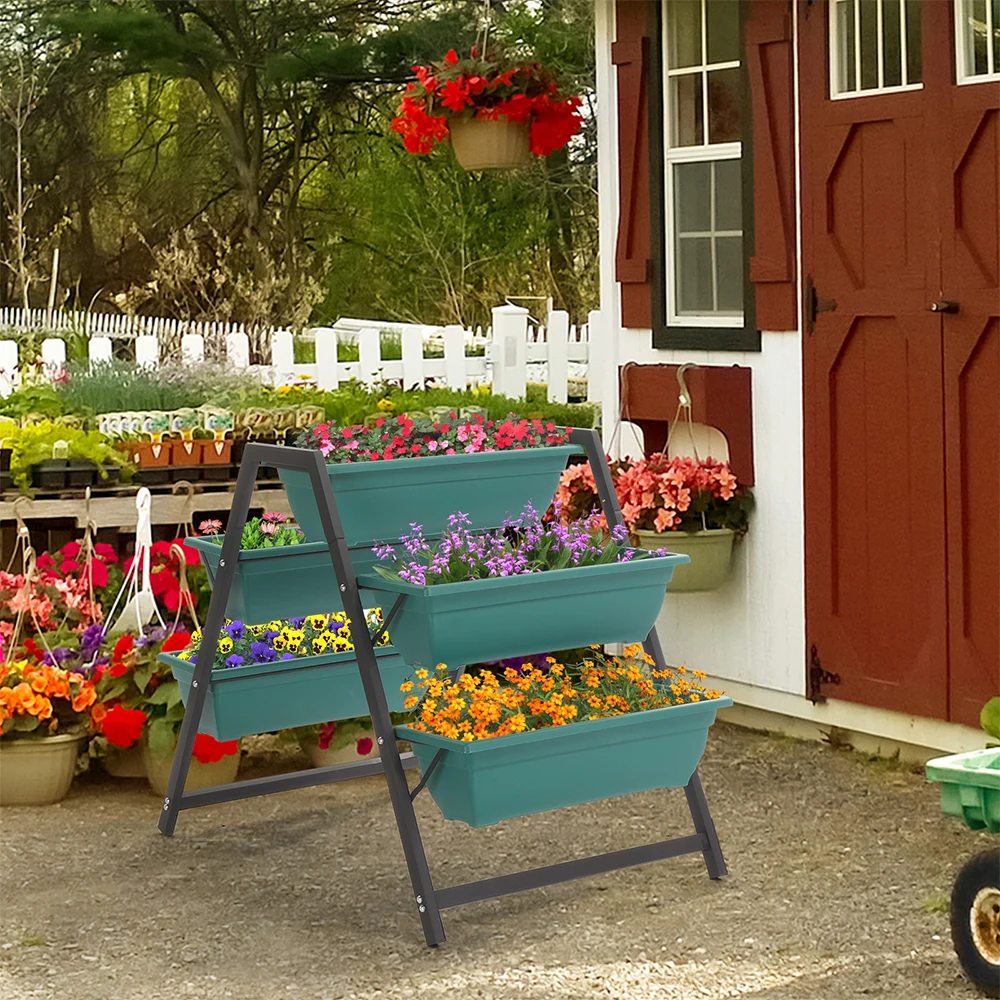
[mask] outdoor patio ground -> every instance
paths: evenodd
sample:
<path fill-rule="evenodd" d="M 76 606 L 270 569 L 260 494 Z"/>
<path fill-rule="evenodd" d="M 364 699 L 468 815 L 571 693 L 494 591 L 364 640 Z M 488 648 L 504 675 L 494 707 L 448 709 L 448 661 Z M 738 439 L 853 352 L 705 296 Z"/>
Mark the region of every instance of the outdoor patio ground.
<path fill-rule="evenodd" d="M 446 944 L 434 952 L 424 947 L 382 777 L 183 812 L 174 839 L 162 839 L 156 829 L 159 801 L 139 782 L 82 777 L 61 806 L 4 810 L 1 818 L 0 995 L 6 1000 L 155 1000 L 182 997 L 245 1000 L 387 1000 L 396 998 L 689 1000 L 743 996 L 761 1000 L 971 1000 L 979 994 L 965 981 L 951 947 L 945 902 L 954 876 L 963 861 L 992 842 L 940 814 L 936 788 L 915 771 L 814 743 L 802 743 L 717 724 L 701 772 L 731 873 L 719 883 L 708 880 L 699 855 L 445 911 Z M 445 822 L 425 794 L 417 806 L 432 869 L 441 885 L 689 832 L 682 791 L 645 794 L 507 822 L 482 832 Z M 243 773 L 267 773 L 288 765 L 290 752 L 259 739 Z"/>

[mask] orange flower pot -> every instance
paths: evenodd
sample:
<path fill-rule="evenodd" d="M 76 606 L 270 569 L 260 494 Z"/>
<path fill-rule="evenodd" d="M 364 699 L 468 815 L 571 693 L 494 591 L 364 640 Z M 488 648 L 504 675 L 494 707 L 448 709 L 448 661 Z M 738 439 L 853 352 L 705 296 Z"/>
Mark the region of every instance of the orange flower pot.
<path fill-rule="evenodd" d="M 170 441 L 171 459 L 170 465 L 179 466 L 192 466 L 202 464 L 203 458 L 203 447 L 206 442 L 199 440 L 175 440 Z"/>
<path fill-rule="evenodd" d="M 200 442 L 203 446 L 202 456 L 201 460 L 203 464 L 219 465 L 231 463 L 231 455 L 233 442 L 230 440 L 207 440 Z"/>

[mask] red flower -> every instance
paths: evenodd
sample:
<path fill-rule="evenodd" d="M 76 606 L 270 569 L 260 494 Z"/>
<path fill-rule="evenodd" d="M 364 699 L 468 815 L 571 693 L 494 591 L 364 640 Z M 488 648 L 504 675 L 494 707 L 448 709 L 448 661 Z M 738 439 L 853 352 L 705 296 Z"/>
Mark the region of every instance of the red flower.
<path fill-rule="evenodd" d="M 445 61 L 452 65 L 456 65 L 459 62 L 456 51 L 453 49 L 449 49 L 449 50 L 445 57 Z"/>
<path fill-rule="evenodd" d="M 109 673 L 112 678 L 117 678 L 126 674 L 129 668 L 128 665 L 120 661 L 116 661 L 109 667 Z"/>
<path fill-rule="evenodd" d="M 321 750 L 327 750 L 337 730 L 337 724 L 334 720 L 333 722 L 328 722 L 322 725 L 318 737 L 318 748 Z"/>
<path fill-rule="evenodd" d="M 357 741 L 357 753 L 361 756 L 366 756 L 371 753 L 373 746 L 373 742 L 371 738 L 367 737 L 363 737 Z"/>
<path fill-rule="evenodd" d="M 164 652 L 169 652 L 186 648 L 190 644 L 191 637 L 189 633 L 184 631 L 179 631 L 171 634 L 163 643 L 161 649 Z"/>
<path fill-rule="evenodd" d="M 134 647 L 134 642 L 133 637 L 129 632 L 121 636 L 114 645 L 112 657 L 115 660 L 119 660 L 127 653 L 132 651 Z"/>
<path fill-rule="evenodd" d="M 105 562 L 111 564 L 117 563 L 118 557 L 113 547 L 106 543 L 98 543 L 94 545 L 94 551 L 97 556 Z"/>
<path fill-rule="evenodd" d="M 60 565 L 60 572 L 65 575 L 71 573 L 77 573 L 80 571 L 81 567 L 75 560 L 67 559 Z"/>
<path fill-rule="evenodd" d="M 44 553 L 37 557 L 36 564 L 37 568 L 41 570 L 49 569 L 55 565 L 55 561 L 53 557 L 47 553 Z"/>
<path fill-rule="evenodd" d="M 103 733 L 108 742 L 120 748 L 126 748 L 132 746 L 141 736 L 146 720 L 145 713 L 137 709 L 129 710 L 117 703 L 111 708 L 103 719 L 102 728 Z"/>
<path fill-rule="evenodd" d="M 98 559 L 92 559 L 87 564 L 83 578 L 86 579 L 89 575 L 92 585 L 96 588 L 102 588 L 107 586 L 108 582 L 108 572 L 106 564 L 102 561 Z"/>
<path fill-rule="evenodd" d="M 65 559 L 75 559 L 79 553 L 80 549 L 79 543 L 75 541 L 68 542 L 59 550 L 61 555 L 63 555 Z"/>
<path fill-rule="evenodd" d="M 204 764 L 216 763 L 221 760 L 224 756 L 238 753 L 238 740 L 220 742 L 206 734 L 198 733 L 195 738 L 193 749 L 193 756 L 200 762 Z"/>

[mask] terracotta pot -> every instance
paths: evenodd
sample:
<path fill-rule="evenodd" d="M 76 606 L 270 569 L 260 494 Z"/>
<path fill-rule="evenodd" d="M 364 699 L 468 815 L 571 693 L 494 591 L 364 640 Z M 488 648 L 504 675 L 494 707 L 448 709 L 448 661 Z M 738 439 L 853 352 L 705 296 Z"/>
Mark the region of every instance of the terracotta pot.
<path fill-rule="evenodd" d="M 185 785 L 185 791 L 189 791 L 234 782 L 237 776 L 240 760 L 240 752 L 222 757 L 218 762 L 206 764 L 192 758 Z M 174 754 L 154 754 L 149 751 L 148 742 L 143 742 L 143 754 L 147 778 L 152 789 L 159 796 L 166 796 Z"/>
<path fill-rule="evenodd" d="M 690 563 L 676 567 L 672 578 L 665 588 L 669 592 L 702 592 L 718 589 L 725 581 L 729 574 L 735 535 L 732 529 L 720 528 L 693 532 L 673 531 L 661 533 L 640 530 L 635 532 L 642 548 L 653 550 L 665 548 L 672 553 L 687 554 L 690 558 Z"/>
<path fill-rule="evenodd" d="M 455 118 L 449 121 L 449 130 L 453 149 L 459 165 L 468 170 L 498 169 L 515 167 L 530 160 L 530 124 L 526 122 L 511 122 L 506 119 L 487 121 L 476 119 Z"/>
<path fill-rule="evenodd" d="M 124 750 L 110 745 L 107 753 L 100 758 L 103 768 L 109 776 L 117 778 L 143 778 L 147 777 L 142 745 L 136 744 Z"/>
<path fill-rule="evenodd" d="M 179 440 L 175 439 L 170 442 L 171 460 L 170 464 L 177 466 L 190 466 L 202 464 L 203 459 L 203 447 L 205 442 L 201 440 Z"/>
<path fill-rule="evenodd" d="M 300 746 L 309 758 L 313 767 L 324 767 L 380 757 L 375 733 L 370 730 L 359 730 L 347 745 L 321 750 L 316 742 L 300 740 Z M 366 737 L 372 740 L 372 747 L 369 753 L 364 756 L 357 753 L 357 740 Z"/>
<path fill-rule="evenodd" d="M 206 440 L 200 443 L 203 445 L 202 460 L 203 464 L 229 464 L 231 461 L 231 455 L 233 443 L 231 440 Z"/>
<path fill-rule="evenodd" d="M 131 458 L 133 462 L 143 468 L 148 467 L 163 467 L 171 464 L 171 442 L 133 442 L 131 449 Z"/>
<path fill-rule="evenodd" d="M 75 773 L 77 759 L 82 745 L 87 737 L 82 734 L 62 734 L 48 737 L 0 740 L 0 805 L 46 805 L 61 801 L 68 792 Z"/>

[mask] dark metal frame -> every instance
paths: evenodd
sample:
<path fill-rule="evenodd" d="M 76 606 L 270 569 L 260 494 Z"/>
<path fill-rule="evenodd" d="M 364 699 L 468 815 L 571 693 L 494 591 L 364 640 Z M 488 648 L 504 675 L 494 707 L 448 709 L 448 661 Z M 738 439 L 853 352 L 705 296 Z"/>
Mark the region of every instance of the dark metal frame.
<path fill-rule="evenodd" d="M 195 660 L 192 684 L 158 826 L 162 834 L 172 836 L 180 810 L 275 792 L 313 786 L 384 772 L 426 942 L 433 947 L 445 941 L 440 909 L 691 853 L 702 853 L 709 876 L 715 880 L 728 873 L 697 771 L 684 789 L 696 832 L 682 837 L 440 889 L 433 886 L 412 803 L 429 778 L 437 758 L 411 793 L 404 771 L 418 765 L 413 753 L 385 753 L 396 745 L 394 731 L 375 656 L 374 638 L 364 629 L 354 631 L 355 652 L 378 744 L 384 750 L 380 759 L 314 769 L 183 792 L 198 726 L 211 682 L 212 665 L 239 554 L 239 544 L 259 466 L 265 465 L 309 474 L 347 617 L 356 623 L 367 620 L 329 477 L 320 451 L 251 443 L 244 452 L 201 645 Z M 600 500 L 610 527 L 624 523 L 597 431 L 572 430 L 570 441 L 584 448 L 594 471 Z M 666 666 L 654 627 L 643 644 L 661 670 Z M 402 599 L 402 594 L 385 618 L 384 631 Z"/>

